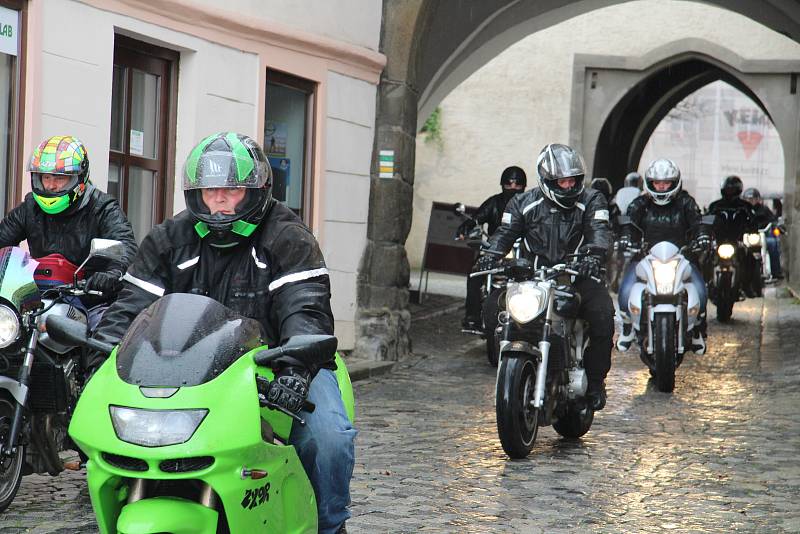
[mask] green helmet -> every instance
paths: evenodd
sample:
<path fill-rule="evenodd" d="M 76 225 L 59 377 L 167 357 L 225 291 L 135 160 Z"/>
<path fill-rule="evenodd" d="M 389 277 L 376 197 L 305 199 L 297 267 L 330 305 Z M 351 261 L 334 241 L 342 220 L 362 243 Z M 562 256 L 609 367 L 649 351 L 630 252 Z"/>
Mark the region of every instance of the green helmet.
<path fill-rule="evenodd" d="M 89 179 L 89 162 L 87 150 L 82 142 L 73 136 L 53 136 L 41 142 L 39 146 L 33 152 L 30 162 L 31 182 L 33 197 L 42 210 L 50 215 L 71 213 L 80 205 L 80 201 L 86 190 Z M 65 176 L 69 178 L 67 184 L 58 191 L 49 191 L 44 187 L 42 179 L 43 175 Z"/>
<path fill-rule="evenodd" d="M 198 221 L 194 228 L 202 238 L 209 238 L 213 246 L 224 247 L 233 246 L 253 233 L 263 218 L 272 198 L 272 178 L 271 169 L 263 152 L 257 142 L 248 136 L 231 132 L 222 132 L 208 136 L 192 149 L 183 167 L 183 187 L 187 208 Z M 234 213 L 211 213 L 203 198 L 203 190 L 214 188 L 245 188 L 245 195 L 235 208 Z"/>

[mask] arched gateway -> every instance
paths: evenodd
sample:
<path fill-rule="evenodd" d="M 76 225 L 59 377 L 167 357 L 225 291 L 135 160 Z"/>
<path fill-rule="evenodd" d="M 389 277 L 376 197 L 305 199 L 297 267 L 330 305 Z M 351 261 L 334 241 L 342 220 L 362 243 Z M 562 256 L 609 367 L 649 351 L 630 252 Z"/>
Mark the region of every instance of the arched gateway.
<path fill-rule="evenodd" d="M 398 359 L 410 349 L 408 299 L 409 268 L 404 246 L 411 224 L 415 142 L 419 117 L 426 118 L 446 94 L 505 48 L 529 34 L 575 16 L 627 0 L 566 0 L 546 2 L 515 0 L 488 2 L 440 2 L 436 0 L 384 0 L 381 52 L 388 58 L 379 89 L 373 156 L 367 246 L 359 267 L 356 351 L 380 359 Z M 789 222 L 793 227 L 790 255 L 790 282 L 796 285 L 800 275 L 797 249 L 800 232 L 795 194 L 800 167 L 797 156 L 799 113 L 797 99 L 797 63 L 776 61 L 745 61 L 728 51 L 701 40 L 678 41 L 638 59 L 591 56 L 575 57 L 574 83 L 584 88 L 574 91 L 570 131 L 571 141 L 584 150 L 589 167 L 608 177 L 637 160 L 651 132 L 671 106 L 696 89 L 717 79 L 724 80 L 752 98 L 771 119 L 781 135 L 786 168 L 785 203 Z M 800 43 L 800 5 L 779 0 L 711 0 L 706 2 L 742 14 Z M 591 95 L 592 73 L 609 87 L 598 100 Z M 381 157 L 387 158 L 390 150 L 394 172 L 381 174 Z M 618 144 L 619 156 L 607 157 L 609 139 Z"/>

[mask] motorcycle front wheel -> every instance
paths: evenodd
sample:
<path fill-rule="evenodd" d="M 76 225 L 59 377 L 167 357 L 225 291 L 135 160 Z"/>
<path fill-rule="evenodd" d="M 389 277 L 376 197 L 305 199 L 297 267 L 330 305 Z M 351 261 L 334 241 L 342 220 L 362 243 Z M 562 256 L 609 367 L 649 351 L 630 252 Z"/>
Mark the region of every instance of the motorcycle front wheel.
<path fill-rule="evenodd" d="M 536 362 L 528 355 L 511 355 L 503 357 L 498 370 L 496 397 L 496 411 L 498 432 L 502 447 L 508 456 L 515 459 L 521 459 L 527 457 L 533 447 L 538 431 L 538 409 L 532 406 L 536 379 Z"/>
<path fill-rule="evenodd" d="M 18 444 L 16 450 L 12 456 L 0 458 L 0 512 L 5 511 L 13 501 L 16 495 L 20 485 L 22 477 L 22 469 L 24 461 L 24 447 Z M 15 403 L 10 400 L 6 397 L 0 397 L 0 443 L 7 443 L 8 435 L 10 431 L 15 407 Z"/>
<path fill-rule="evenodd" d="M 655 377 L 658 390 L 662 392 L 673 392 L 675 383 L 676 357 L 675 316 L 670 313 L 655 313 L 653 336 L 654 334 L 655 364 Z"/>

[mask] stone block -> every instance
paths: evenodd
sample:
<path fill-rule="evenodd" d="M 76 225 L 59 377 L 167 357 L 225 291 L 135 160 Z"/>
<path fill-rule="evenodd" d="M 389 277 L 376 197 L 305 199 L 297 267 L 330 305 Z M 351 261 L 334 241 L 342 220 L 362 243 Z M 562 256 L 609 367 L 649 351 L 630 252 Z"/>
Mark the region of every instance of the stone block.
<path fill-rule="evenodd" d="M 411 225 L 413 201 L 413 188 L 402 180 L 392 179 L 378 179 L 371 180 L 370 203 L 371 207 L 368 224 L 368 238 L 374 241 L 389 242 L 404 245 L 406 239 L 410 230 Z"/>

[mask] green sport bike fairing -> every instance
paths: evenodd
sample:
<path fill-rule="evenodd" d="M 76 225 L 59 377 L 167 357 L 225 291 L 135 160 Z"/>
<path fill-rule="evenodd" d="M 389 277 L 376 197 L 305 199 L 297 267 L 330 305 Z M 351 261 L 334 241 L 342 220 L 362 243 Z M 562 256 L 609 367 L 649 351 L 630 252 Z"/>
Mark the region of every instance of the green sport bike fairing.
<path fill-rule="evenodd" d="M 68 433 L 87 456 L 87 477 L 90 495 L 100 531 L 105 534 L 260 532 L 301 533 L 318 531 L 314 491 L 293 446 L 287 444 L 292 424 L 302 424 L 302 419 L 268 405 L 264 394 L 273 375 L 268 362 L 285 354 L 327 359 L 337 346 L 334 336 L 296 336 L 277 349 L 265 350 L 259 322 L 242 317 L 215 300 L 197 295 L 169 294 L 155 302 L 134 320 L 124 338 L 88 383 L 79 400 Z M 354 407 L 352 387 L 343 360 L 336 352 L 337 378 L 348 417 L 353 421 Z M 81 337 L 79 330 L 71 334 L 68 319 L 58 318 L 48 323 L 48 332 L 65 337 Z M 82 341 L 93 348 L 110 351 L 111 347 L 86 338 Z"/>

